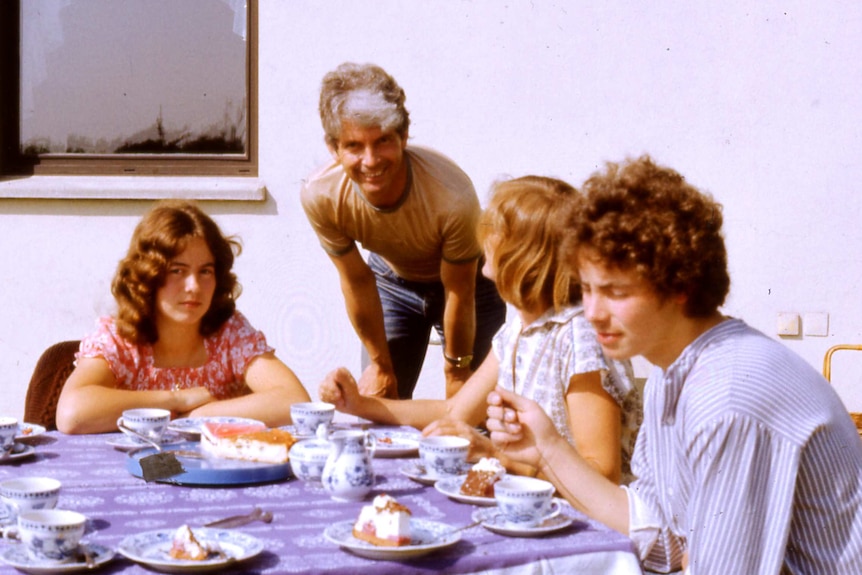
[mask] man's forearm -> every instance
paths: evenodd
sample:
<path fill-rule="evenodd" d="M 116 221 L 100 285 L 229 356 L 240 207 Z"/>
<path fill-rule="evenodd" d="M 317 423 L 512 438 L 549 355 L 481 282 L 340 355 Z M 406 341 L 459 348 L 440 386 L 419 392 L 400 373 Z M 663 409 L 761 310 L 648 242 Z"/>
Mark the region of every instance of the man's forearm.
<path fill-rule="evenodd" d="M 563 437 L 541 448 L 542 456 L 538 470 L 553 483 L 564 497 L 575 507 L 586 514 L 625 535 L 629 533 L 628 499 L 624 490 L 601 474 L 579 455 L 574 447 L 569 444 Z"/>
<path fill-rule="evenodd" d="M 447 298 L 443 321 L 445 345 L 444 352 L 448 357 L 462 357 L 473 353 L 474 342 L 476 329 L 475 302 L 473 298 L 466 300 L 450 294 Z"/>
<path fill-rule="evenodd" d="M 392 365 L 386 338 L 382 306 L 374 282 L 364 282 L 361 286 L 343 284 L 343 290 L 347 313 L 357 335 L 368 353 L 370 360 L 385 370 L 392 371 Z"/>

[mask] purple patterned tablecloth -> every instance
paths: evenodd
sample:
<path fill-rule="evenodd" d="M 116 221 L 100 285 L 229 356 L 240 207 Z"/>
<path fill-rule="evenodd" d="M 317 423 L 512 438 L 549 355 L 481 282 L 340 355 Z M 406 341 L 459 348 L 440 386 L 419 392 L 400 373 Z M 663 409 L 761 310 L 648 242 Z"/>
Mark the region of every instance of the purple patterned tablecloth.
<path fill-rule="evenodd" d="M 460 542 L 422 557 L 399 561 L 379 561 L 357 557 L 325 539 L 323 531 L 330 524 L 355 518 L 364 502 L 349 503 L 337 502 L 328 497 L 320 485 L 294 479 L 261 485 L 215 487 L 183 486 L 146 482 L 126 471 L 126 455 L 106 443 L 114 434 L 71 436 L 53 432 L 29 439 L 37 450 L 33 456 L 0 465 L 0 479 L 28 476 L 46 476 L 58 479 L 63 483 L 58 507 L 80 511 L 90 518 L 90 529 L 84 540 L 115 548 L 124 537 L 146 531 L 175 528 L 184 523 L 194 526 L 231 515 L 246 513 L 256 505 L 275 514 L 271 524 L 256 523 L 238 528 L 264 542 L 264 553 L 221 573 L 303 574 L 320 573 L 375 574 L 473 573 L 564 572 L 603 573 L 641 573 L 629 539 L 581 515 L 568 529 L 539 538 L 504 537 L 477 526 L 464 530 Z M 407 459 L 374 459 L 374 468 L 378 478 L 374 493 L 387 492 L 411 508 L 414 517 L 442 522 L 455 527 L 469 525 L 475 506 L 452 501 L 432 487 L 416 483 L 400 472 Z M 153 572 L 119 555 L 99 569 L 99 573 L 141 574 Z M 0 575 L 16 572 L 13 568 L 0 562 Z M 0 546 L 19 544 L 3 541 Z"/>

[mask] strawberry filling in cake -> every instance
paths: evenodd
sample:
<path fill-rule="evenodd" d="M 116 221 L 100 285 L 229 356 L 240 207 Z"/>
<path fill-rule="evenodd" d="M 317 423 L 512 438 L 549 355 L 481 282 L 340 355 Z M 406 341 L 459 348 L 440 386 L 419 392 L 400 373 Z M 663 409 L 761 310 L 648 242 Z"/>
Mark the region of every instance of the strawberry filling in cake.
<path fill-rule="evenodd" d="M 269 429 L 263 424 L 223 423 L 206 422 L 202 427 L 201 434 L 201 451 L 213 457 L 270 463 L 286 463 L 289 459 L 289 450 L 296 440 L 291 433 L 278 429 Z"/>
<path fill-rule="evenodd" d="M 411 511 L 406 507 L 387 494 L 382 494 L 375 497 L 371 505 L 367 505 L 363 507 L 353 528 L 353 536 L 374 545 L 394 547 L 408 545 L 411 541 L 410 523 Z"/>
<path fill-rule="evenodd" d="M 466 477 L 460 489 L 460 493 L 464 495 L 478 497 L 494 497 L 494 484 L 502 478 L 506 473 L 505 467 L 495 458 L 481 458 L 468 472 Z"/>

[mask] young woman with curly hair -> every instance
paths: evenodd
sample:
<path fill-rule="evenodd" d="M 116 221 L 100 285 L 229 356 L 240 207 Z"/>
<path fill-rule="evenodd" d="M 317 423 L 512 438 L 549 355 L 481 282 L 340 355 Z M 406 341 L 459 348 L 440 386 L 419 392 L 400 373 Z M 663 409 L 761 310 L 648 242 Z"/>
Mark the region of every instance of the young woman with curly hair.
<path fill-rule="evenodd" d="M 240 416 L 258 419 L 271 426 L 290 423 L 289 407 L 293 402 L 309 401 L 309 395 L 293 372 L 275 356 L 262 333 L 254 329 L 234 305 L 240 289 L 231 267 L 240 247 L 236 240 L 225 237 L 212 219 L 191 203 L 170 201 L 157 204 L 136 227 L 126 256 L 119 265 L 111 286 L 118 307 L 115 317 L 98 318 L 96 331 L 82 340 L 76 366 L 66 383 L 60 397 L 57 414 L 57 429 L 66 433 L 92 433 L 112 431 L 124 410 L 139 407 L 157 407 L 170 410 L 175 416 Z"/>

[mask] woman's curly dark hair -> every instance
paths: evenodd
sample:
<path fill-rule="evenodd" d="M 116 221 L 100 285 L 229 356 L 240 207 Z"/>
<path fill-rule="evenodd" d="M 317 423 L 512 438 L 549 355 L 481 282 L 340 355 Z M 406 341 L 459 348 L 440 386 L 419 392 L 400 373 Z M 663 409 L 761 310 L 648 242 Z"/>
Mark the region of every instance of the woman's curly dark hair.
<path fill-rule="evenodd" d="M 686 182 L 683 176 L 672 169 L 656 165 L 647 155 L 620 164 L 608 163 L 604 172 L 595 173 L 583 185 L 584 203 L 570 220 L 569 233 L 564 241 L 565 260 L 574 266 L 582 249 L 596 255 L 603 264 L 626 270 L 632 269 L 651 284 L 656 293 L 663 297 L 687 295 L 686 314 L 690 317 L 705 317 L 715 312 L 724 302 L 730 287 L 725 243 L 721 231 L 723 219 L 721 205 Z"/>
<path fill-rule="evenodd" d="M 201 321 L 200 333 L 205 336 L 215 333 L 235 312 L 235 299 L 239 296 L 240 286 L 232 269 L 235 255 L 239 255 L 241 248 L 237 240 L 223 235 L 217 224 L 194 204 L 183 201 L 164 201 L 156 205 L 138 224 L 133 234 L 127 254 L 120 262 L 112 283 L 112 292 L 118 304 L 116 321 L 120 335 L 136 343 L 155 343 L 158 339 L 155 319 L 157 290 L 164 285 L 169 265 L 186 247 L 190 239 L 199 238 L 204 240 L 212 253 L 215 261 L 216 287 L 210 307 Z"/>
<path fill-rule="evenodd" d="M 566 182 L 551 178 L 531 175 L 495 183 L 493 187 L 488 206 L 483 212 L 477 234 L 480 243 L 491 240 L 494 246 L 492 257 L 496 275 L 495 282 L 502 299 L 520 309 L 533 309 L 553 306 L 557 308 L 580 302 L 580 285 L 567 269 L 560 264 L 558 252 L 566 214 L 570 204 L 580 198 L 577 190 Z"/>

